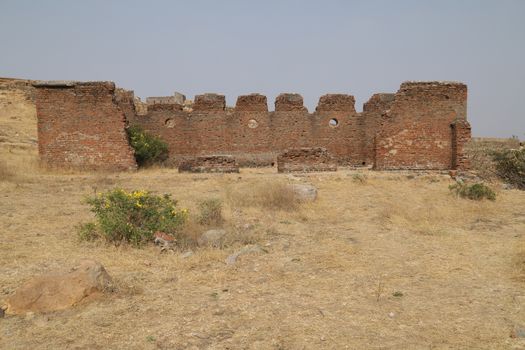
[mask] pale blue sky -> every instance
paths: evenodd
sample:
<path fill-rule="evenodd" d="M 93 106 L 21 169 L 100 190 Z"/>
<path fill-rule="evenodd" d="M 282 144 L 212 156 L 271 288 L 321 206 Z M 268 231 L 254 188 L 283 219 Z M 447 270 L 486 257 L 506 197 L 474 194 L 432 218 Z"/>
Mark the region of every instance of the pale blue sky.
<path fill-rule="evenodd" d="M 254 92 L 267 94 L 271 110 L 276 95 L 282 92 L 298 92 L 304 96 L 306 106 L 312 111 L 321 95 L 331 92 L 351 93 L 357 98 L 356 109 L 360 111 L 364 102 L 375 92 L 395 92 L 403 80 L 455 80 L 467 83 L 469 87 L 468 115 L 475 136 L 525 137 L 525 1 L 424 0 L 410 1 L 260 1 L 146 1 L 0 0 L 0 76 L 50 80 L 112 80 L 122 87 L 134 90 L 139 97 L 170 95 L 174 90 L 184 93 L 190 98 L 202 92 L 218 92 L 226 95 L 228 104 L 234 104 L 238 95 Z"/>

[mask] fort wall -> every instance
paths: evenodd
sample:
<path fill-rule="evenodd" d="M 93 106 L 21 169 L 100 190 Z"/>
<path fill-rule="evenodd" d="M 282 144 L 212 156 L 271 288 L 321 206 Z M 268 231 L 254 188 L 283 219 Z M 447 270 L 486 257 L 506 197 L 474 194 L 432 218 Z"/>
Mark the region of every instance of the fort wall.
<path fill-rule="evenodd" d="M 36 92 L 38 126 L 39 153 L 42 162 L 52 167 L 104 170 L 132 170 L 137 168 L 132 149 L 129 144 L 125 130 L 126 116 L 117 103 L 114 84 L 110 82 L 35 82 Z"/>
<path fill-rule="evenodd" d="M 184 108 L 182 99 L 177 103 L 170 97 L 147 104 L 147 114 L 137 113 L 134 92 L 115 88 L 112 83 L 93 83 L 52 84 L 48 83 L 36 84 L 41 156 L 44 160 L 58 165 L 75 164 L 94 167 L 133 168 L 132 153 L 127 142 L 124 127 L 126 123 L 139 126 L 167 142 L 169 147 L 169 165 L 177 166 L 184 161 L 198 156 L 225 155 L 233 156 L 240 166 L 265 166 L 275 164 L 278 155 L 290 149 L 324 148 L 338 165 L 355 166 L 372 166 L 377 169 L 463 169 L 468 167 L 468 160 L 463 152 L 464 144 L 470 140 L 470 126 L 466 120 L 467 88 L 465 84 L 450 82 L 407 82 L 402 84 L 398 92 L 375 94 L 365 104 L 361 113 L 356 112 L 354 96 L 344 94 L 329 94 L 321 96 L 315 110 L 311 113 L 304 107 L 302 95 L 284 92 L 275 99 L 275 111 L 269 111 L 267 97 L 258 93 L 239 96 L 234 108 L 227 107 L 224 95 L 210 93 L 196 96 L 191 109 Z"/>
<path fill-rule="evenodd" d="M 463 144 L 470 139 L 470 127 L 466 119 L 467 88 L 465 84 L 450 82 L 405 82 L 401 86 L 390 106 L 382 114 L 379 128 L 376 134 L 374 167 L 378 169 L 449 169 L 467 165 L 462 154 Z M 453 135 L 453 123 L 461 124 L 457 136 Z"/>

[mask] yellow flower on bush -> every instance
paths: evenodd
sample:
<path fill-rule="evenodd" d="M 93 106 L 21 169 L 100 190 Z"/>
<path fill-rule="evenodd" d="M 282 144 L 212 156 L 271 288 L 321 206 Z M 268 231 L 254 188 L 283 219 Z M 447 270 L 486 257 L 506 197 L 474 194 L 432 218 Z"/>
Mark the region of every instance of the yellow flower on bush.
<path fill-rule="evenodd" d="M 141 190 L 137 191 L 133 191 L 130 195 L 131 197 L 136 198 L 140 198 L 145 197 L 148 193 L 148 192 L 144 190 Z"/>
<path fill-rule="evenodd" d="M 91 231 L 95 230 L 109 241 L 116 242 L 126 241 L 138 246 L 143 243 L 151 240 L 152 233 L 158 230 L 177 232 L 185 222 L 187 210 L 177 208 L 177 201 L 170 198 L 170 194 L 156 195 L 145 190 L 126 190 L 117 188 L 88 198 L 85 202 L 92 206 L 92 210 L 95 214 L 98 226 L 88 223 Z"/>
<path fill-rule="evenodd" d="M 171 212 L 172 216 L 177 217 L 175 216 L 179 216 L 183 219 L 186 219 L 188 216 L 188 209 L 185 208 L 178 211 L 174 208 L 173 209 Z"/>

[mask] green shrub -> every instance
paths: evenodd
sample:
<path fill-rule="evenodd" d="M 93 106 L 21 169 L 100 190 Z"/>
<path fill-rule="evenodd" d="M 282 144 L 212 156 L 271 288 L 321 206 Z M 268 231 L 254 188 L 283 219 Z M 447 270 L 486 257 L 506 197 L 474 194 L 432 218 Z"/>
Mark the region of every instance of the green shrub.
<path fill-rule="evenodd" d="M 135 152 L 135 157 L 139 166 L 146 166 L 164 162 L 168 157 L 169 152 L 167 143 L 166 143 L 161 139 L 146 132 L 137 126 L 130 126 L 127 130 L 129 141 Z"/>
<path fill-rule="evenodd" d="M 87 222 L 89 223 L 85 223 L 81 224 L 78 228 L 79 232 L 79 238 L 82 240 L 88 241 L 92 241 L 100 237 L 100 235 L 98 232 L 96 223 L 92 222 Z"/>
<path fill-rule="evenodd" d="M 448 188 L 458 196 L 462 198 L 467 198 L 473 200 L 481 200 L 484 198 L 493 201 L 496 199 L 496 195 L 494 191 L 489 187 L 482 183 L 476 183 L 471 185 L 461 182 L 449 186 Z"/>
<path fill-rule="evenodd" d="M 95 214 L 96 222 L 80 225 L 79 236 L 84 239 L 93 239 L 97 237 L 103 237 L 108 241 L 117 244 L 128 242 L 136 246 L 152 239 L 155 232 L 161 231 L 178 237 L 180 229 L 187 219 L 188 213 L 186 209 L 177 209 L 177 201 L 171 199 L 167 193 L 162 196 L 154 195 L 146 191 L 137 191 L 127 192 L 121 189 L 115 189 L 86 199 L 87 204 L 91 205 L 91 211 Z"/>
<path fill-rule="evenodd" d="M 199 203 L 199 213 L 198 220 L 200 224 L 205 225 L 218 225 L 222 224 L 224 220 L 222 216 L 222 203 L 220 199 L 207 199 Z"/>
<path fill-rule="evenodd" d="M 493 159 L 495 163 L 496 173 L 501 179 L 522 190 L 525 190 L 525 147 L 520 150 L 506 150 L 493 152 Z"/>

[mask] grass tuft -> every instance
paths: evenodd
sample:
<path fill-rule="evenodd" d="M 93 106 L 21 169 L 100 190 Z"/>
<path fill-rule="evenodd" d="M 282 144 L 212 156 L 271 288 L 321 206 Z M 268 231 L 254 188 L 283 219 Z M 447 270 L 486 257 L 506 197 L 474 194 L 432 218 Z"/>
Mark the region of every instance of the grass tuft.
<path fill-rule="evenodd" d="M 293 211 L 298 209 L 301 203 L 301 200 L 295 191 L 286 183 L 277 181 L 266 181 L 249 187 L 233 188 L 229 188 L 227 192 L 227 197 L 231 207 L 257 207 L 272 210 L 276 210 Z"/>

